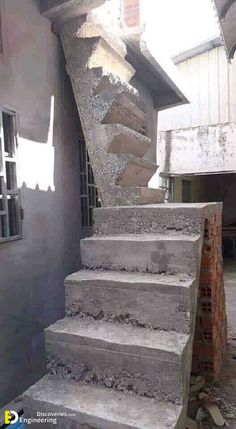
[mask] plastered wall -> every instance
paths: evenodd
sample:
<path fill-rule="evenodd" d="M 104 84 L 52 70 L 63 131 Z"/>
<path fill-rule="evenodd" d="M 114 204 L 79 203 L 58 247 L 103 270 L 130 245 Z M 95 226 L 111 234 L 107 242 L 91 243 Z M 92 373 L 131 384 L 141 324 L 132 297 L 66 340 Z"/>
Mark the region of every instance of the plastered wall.
<path fill-rule="evenodd" d="M 23 225 L 23 236 L 21 240 L 8 243 L 0 243 L 0 407 L 18 395 L 44 373 L 45 369 L 43 335 L 43 329 L 51 323 L 64 315 L 64 279 L 67 274 L 77 270 L 80 265 L 80 251 L 79 247 L 80 231 L 79 155 L 77 133 L 78 117 L 69 80 L 65 70 L 64 59 L 59 41 L 51 31 L 50 22 L 39 13 L 37 0 L 0 0 L 3 41 L 3 53 L 0 57 L 0 106 L 14 110 L 17 115 L 18 145 L 18 180 L 24 214 Z"/>

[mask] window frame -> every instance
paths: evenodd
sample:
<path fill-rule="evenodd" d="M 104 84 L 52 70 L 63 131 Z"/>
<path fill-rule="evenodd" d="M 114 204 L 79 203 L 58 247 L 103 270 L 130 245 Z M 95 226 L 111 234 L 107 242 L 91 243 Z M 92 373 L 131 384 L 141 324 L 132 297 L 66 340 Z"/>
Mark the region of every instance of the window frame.
<path fill-rule="evenodd" d="M 18 144 L 17 139 L 17 123 L 16 112 L 7 108 L 0 106 L 0 180 L 2 179 L 1 200 L 4 200 L 4 205 L 3 210 L 0 210 L 0 221 L 2 216 L 6 216 L 5 220 L 6 236 L 2 237 L 2 222 L 0 225 L 1 230 L 0 239 L 0 244 L 3 243 L 10 242 L 22 239 L 22 217 L 20 199 L 20 192 L 18 184 L 17 151 Z M 12 149 L 11 153 L 5 151 L 4 140 L 4 135 L 3 114 L 11 115 L 13 128 Z M 16 217 L 15 222 L 18 233 L 15 235 L 10 235 L 10 220 L 8 202 L 12 197 L 15 198 L 15 202 L 16 206 L 15 213 Z M 15 164 L 15 173 L 10 174 L 12 181 L 14 185 L 13 188 L 7 189 L 7 179 L 6 163 L 8 162 Z"/>

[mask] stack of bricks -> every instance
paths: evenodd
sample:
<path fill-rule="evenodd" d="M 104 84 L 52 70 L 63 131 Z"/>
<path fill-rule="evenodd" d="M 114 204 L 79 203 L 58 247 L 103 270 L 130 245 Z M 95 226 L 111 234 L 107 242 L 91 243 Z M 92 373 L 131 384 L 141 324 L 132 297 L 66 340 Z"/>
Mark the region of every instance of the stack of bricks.
<path fill-rule="evenodd" d="M 205 220 L 205 226 L 203 248 L 200 275 L 198 301 L 195 334 L 193 348 L 193 353 L 192 372 L 198 374 L 200 373 L 206 376 L 214 379 L 218 377 L 223 365 L 226 353 L 227 339 L 227 326 L 225 304 L 225 298 L 223 272 L 222 247 L 221 236 L 221 217 L 214 215 Z"/>
<path fill-rule="evenodd" d="M 140 24 L 140 0 L 123 0 L 123 21 L 126 27 L 138 27 Z"/>

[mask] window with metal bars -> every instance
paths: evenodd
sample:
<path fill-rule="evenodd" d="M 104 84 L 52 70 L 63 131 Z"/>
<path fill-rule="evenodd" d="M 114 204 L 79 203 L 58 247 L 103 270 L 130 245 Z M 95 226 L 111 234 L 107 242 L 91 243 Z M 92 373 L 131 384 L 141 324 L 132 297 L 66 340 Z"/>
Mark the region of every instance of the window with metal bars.
<path fill-rule="evenodd" d="M 0 112 L 0 242 L 10 241 L 21 237 L 20 212 L 19 191 L 17 186 L 16 155 L 16 136 L 15 115 L 13 112 L 1 109 Z"/>
<path fill-rule="evenodd" d="M 93 223 L 93 208 L 101 206 L 100 201 L 98 196 L 98 192 L 97 187 L 94 180 L 94 177 L 86 145 L 85 139 L 82 137 L 79 138 L 80 152 L 80 185 L 81 207 L 81 224 L 82 228 L 88 228 L 92 227 Z"/>

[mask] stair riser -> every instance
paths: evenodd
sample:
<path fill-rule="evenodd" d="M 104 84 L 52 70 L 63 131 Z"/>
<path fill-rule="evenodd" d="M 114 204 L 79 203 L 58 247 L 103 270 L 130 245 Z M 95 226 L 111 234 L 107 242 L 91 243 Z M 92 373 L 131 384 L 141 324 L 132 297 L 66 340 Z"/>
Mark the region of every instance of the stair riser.
<path fill-rule="evenodd" d="M 159 352 L 159 359 L 128 354 L 125 347 L 122 348 L 118 351 L 81 346 L 76 338 L 77 344 L 73 344 L 74 338 L 67 334 L 66 342 L 60 341 L 66 335 L 54 335 L 54 339 L 46 334 L 46 347 L 49 358 L 49 369 L 67 378 L 68 376 L 81 382 L 94 383 L 109 388 L 122 391 L 131 391 L 140 396 L 144 396 L 182 403 L 183 399 L 181 375 L 184 370 L 182 366 L 181 356 L 172 355 L 163 351 Z"/>
<path fill-rule="evenodd" d="M 165 191 L 162 189 L 156 189 L 132 187 L 132 188 L 125 187 L 111 186 L 106 186 L 103 200 L 103 204 L 105 207 L 110 206 L 108 207 L 117 206 L 122 206 L 126 205 L 131 206 L 134 204 L 138 205 L 157 204 L 164 203 L 165 195 Z M 116 234 L 116 232 L 113 233 Z"/>
<path fill-rule="evenodd" d="M 183 241 L 174 240 L 167 241 L 163 240 L 155 241 L 149 241 L 144 238 L 140 241 L 124 240 L 103 239 L 99 240 L 95 238 L 89 239 L 81 240 L 81 252 L 83 264 L 87 267 L 95 269 L 98 268 L 120 271 L 118 270 L 158 273 L 171 273 L 169 274 L 182 273 L 195 274 L 199 269 L 200 247 L 200 240 L 190 241 Z"/>
<path fill-rule="evenodd" d="M 164 205 L 149 207 L 124 207 L 104 208 L 94 209 L 94 231 L 96 234 L 113 235 L 126 233 L 131 234 L 154 233 L 159 234 L 178 235 L 202 234 L 204 227 L 204 220 L 205 218 L 203 209 L 191 208 L 191 206 L 175 205 L 170 206 Z"/>
<path fill-rule="evenodd" d="M 114 321 L 125 321 L 132 324 L 164 330 L 171 330 L 179 332 L 189 332 L 190 328 L 190 310 L 193 306 L 196 286 L 194 282 L 190 288 L 186 287 L 166 285 L 160 285 L 136 284 L 112 282 L 95 280 L 93 281 L 85 281 L 75 284 L 65 284 L 66 288 L 66 314 L 73 317 L 81 312 L 91 316 Z M 141 289 L 145 287 L 145 292 Z"/>
<path fill-rule="evenodd" d="M 138 132 L 142 134 L 145 133 L 146 127 L 146 119 L 143 119 L 136 116 L 130 109 L 126 108 L 118 103 L 119 102 L 114 102 L 109 112 L 107 113 L 102 121 L 102 124 L 113 124 L 117 123 L 121 124 Z"/>
<path fill-rule="evenodd" d="M 134 187 L 136 186 L 143 187 L 148 186 L 148 183 L 154 174 L 157 169 L 157 167 L 147 168 L 134 164 L 129 164 L 119 176 L 116 181 L 116 184 L 122 186 Z"/>

